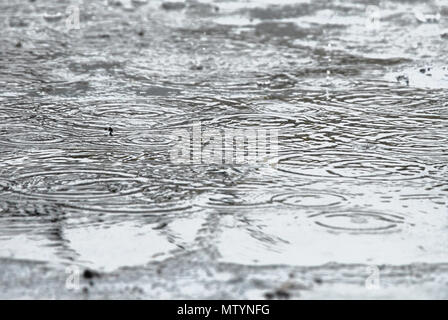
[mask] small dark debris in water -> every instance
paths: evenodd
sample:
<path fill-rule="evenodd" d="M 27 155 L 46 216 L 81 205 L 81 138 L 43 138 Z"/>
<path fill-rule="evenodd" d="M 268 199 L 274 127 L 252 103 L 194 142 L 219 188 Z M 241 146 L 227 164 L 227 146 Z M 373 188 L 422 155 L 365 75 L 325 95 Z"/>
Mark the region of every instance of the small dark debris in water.
<path fill-rule="evenodd" d="M 18 48 L 22 48 L 22 44 L 20 41 L 16 43 L 15 47 Z"/>
<path fill-rule="evenodd" d="M 89 282 L 90 287 L 91 286 L 95 285 L 94 284 L 94 283 L 91 279 Z"/>
<path fill-rule="evenodd" d="M 108 128 L 103 129 L 106 130 L 109 132 L 109 136 L 113 136 L 113 128 L 112 127 L 108 127 Z"/>
<path fill-rule="evenodd" d="M 289 299 L 291 296 L 289 292 L 283 289 L 278 289 L 273 292 L 268 292 L 264 294 L 265 298 L 270 300 L 275 299 Z"/>
<path fill-rule="evenodd" d="M 219 12 L 220 8 L 217 6 L 215 6 L 214 9 L 215 12 Z"/>
<path fill-rule="evenodd" d="M 153 230 L 159 230 L 165 228 L 168 224 L 166 222 L 162 222 L 164 223 L 161 223 L 153 228 Z"/>
<path fill-rule="evenodd" d="M 421 68 L 420 67 L 419 72 L 428 76 L 432 76 L 431 72 L 430 74 L 431 68 L 429 67 L 427 68 Z"/>
<path fill-rule="evenodd" d="M 90 279 L 97 278 L 101 277 L 101 274 L 97 272 L 92 270 L 86 269 L 83 273 L 83 277 L 86 279 Z"/>
<path fill-rule="evenodd" d="M 275 291 L 276 296 L 281 299 L 289 299 L 290 297 L 290 293 L 288 291 L 281 289 L 279 289 Z"/>
<path fill-rule="evenodd" d="M 409 86 L 409 79 L 408 77 L 404 75 L 399 75 L 401 76 L 397 76 L 396 79 L 397 81 L 401 83 L 403 81 L 405 81 L 406 85 Z"/>
<path fill-rule="evenodd" d="M 112 193 L 116 193 L 120 191 L 120 188 L 116 185 L 115 185 L 111 184 L 113 185 L 108 185 L 107 187 L 110 192 Z"/>
<path fill-rule="evenodd" d="M 84 294 L 88 294 L 89 293 L 89 289 L 87 287 L 83 287 L 82 292 Z"/>
<path fill-rule="evenodd" d="M 144 36 L 144 31 L 142 30 L 138 32 L 138 34 L 140 37 Z"/>
<path fill-rule="evenodd" d="M 270 300 L 274 299 L 274 294 L 270 292 L 266 292 L 268 293 L 264 293 L 266 294 L 264 295 L 266 299 Z"/>
<path fill-rule="evenodd" d="M 185 8 L 186 6 L 187 5 L 183 2 L 165 2 L 160 6 L 165 10 L 181 10 Z"/>
<path fill-rule="evenodd" d="M 316 284 L 322 284 L 323 282 L 322 278 L 318 277 L 316 277 L 313 279 Z"/>
<path fill-rule="evenodd" d="M 448 39 L 448 32 L 441 34 L 441 38 L 444 39 Z"/>
<path fill-rule="evenodd" d="M 426 74 L 428 76 L 432 76 L 431 72 L 430 74 L 431 68 L 429 67 L 427 68 L 423 68 L 419 69 L 419 72 L 423 74 Z"/>
<path fill-rule="evenodd" d="M 201 65 L 194 65 L 190 67 L 190 70 L 194 70 L 199 71 L 203 70 L 203 66 Z"/>

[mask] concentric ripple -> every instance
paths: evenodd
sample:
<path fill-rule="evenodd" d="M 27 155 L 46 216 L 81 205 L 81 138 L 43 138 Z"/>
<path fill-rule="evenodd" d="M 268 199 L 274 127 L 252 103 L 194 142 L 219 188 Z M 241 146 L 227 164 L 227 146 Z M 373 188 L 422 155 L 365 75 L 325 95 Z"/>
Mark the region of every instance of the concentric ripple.
<path fill-rule="evenodd" d="M 353 211 L 349 211 L 347 212 L 342 212 L 322 213 L 310 216 L 316 224 L 331 231 L 339 231 L 359 233 L 374 233 L 379 232 L 394 231 L 400 227 L 405 221 L 404 217 L 398 215 L 375 212 Z"/>
<path fill-rule="evenodd" d="M 272 201 L 288 205 L 300 207 L 327 207 L 334 206 L 338 205 L 342 203 L 347 200 L 343 196 L 339 195 L 320 192 L 313 192 L 309 192 L 295 193 L 289 193 L 276 195 L 272 197 Z"/>
<path fill-rule="evenodd" d="M 284 115 L 272 114 L 237 114 L 233 115 L 229 115 L 216 118 L 210 121 L 210 125 L 219 127 L 223 128 L 246 129 L 253 129 L 257 128 L 268 129 L 284 129 L 294 127 L 298 125 L 299 118 L 296 118 Z"/>
<path fill-rule="evenodd" d="M 141 192 L 147 180 L 133 175 L 117 171 L 87 170 L 66 170 L 37 172 L 23 175 L 16 177 L 12 191 L 31 198 L 65 200 L 91 200 L 135 194 Z"/>
<path fill-rule="evenodd" d="M 1 141 L 1 143 L 9 143 L 9 144 L 22 146 L 24 145 L 31 146 L 53 145 L 64 141 L 64 137 L 53 133 L 30 132 L 28 133 L 15 133 L 3 135 L 1 136 L 4 140 Z"/>
<path fill-rule="evenodd" d="M 325 152 L 319 153 L 313 152 L 311 153 L 304 153 L 300 155 L 290 155 L 279 158 L 279 162 L 278 170 L 299 175 L 332 178 L 352 178 L 368 180 L 380 180 L 384 179 L 391 180 L 400 180 L 415 179 L 423 176 L 426 172 L 426 167 L 421 164 L 404 160 L 392 159 L 374 155 L 362 154 L 349 154 L 333 152 Z"/>
<path fill-rule="evenodd" d="M 207 193 L 199 195 L 196 199 L 197 205 L 203 207 L 217 208 L 240 209 L 251 209 L 265 206 L 270 205 L 270 198 L 269 194 L 264 193 L 248 192 L 247 193 L 237 192 L 232 193 L 228 191 L 227 193 L 211 194 Z"/>
<path fill-rule="evenodd" d="M 157 216 L 172 212 L 186 212 L 193 207 L 187 202 L 181 203 L 183 202 L 178 201 L 155 203 L 139 203 L 137 204 L 128 202 L 115 202 L 106 204 L 102 203 L 91 203 L 79 205 L 75 204 L 66 204 L 63 206 L 83 212 L 93 212 L 113 215 L 115 221 L 120 215 L 124 218 L 131 216 L 141 216 L 145 217 L 150 216 Z"/>
<path fill-rule="evenodd" d="M 4 126 L 2 125 L 13 123 L 24 120 L 31 117 L 31 115 L 26 113 L 26 111 L 22 110 L 17 106 L 15 108 L 3 105 L 1 106 L 0 115 L 0 125 Z"/>
<path fill-rule="evenodd" d="M 81 136 L 86 136 L 90 132 L 98 132 L 102 129 L 110 126 L 121 131 L 145 133 L 145 131 L 157 127 L 162 124 L 163 119 L 176 114 L 175 110 L 169 108 L 146 103 L 137 103 L 128 101 L 109 103 L 93 101 L 86 106 L 82 107 L 65 103 L 61 106 L 50 104 L 44 105 L 40 107 L 41 112 L 47 119 L 48 125 L 54 128 L 59 128 L 70 135 Z M 56 111 L 61 109 L 66 111 L 61 113 Z"/>
<path fill-rule="evenodd" d="M 166 112 L 166 111 L 159 107 L 145 104 L 132 104 L 125 102 L 122 104 L 113 103 L 90 106 L 84 110 L 82 108 L 79 115 L 82 115 L 82 122 L 75 121 L 74 124 L 82 127 L 87 123 L 93 126 L 103 126 L 106 124 L 113 124 L 119 127 L 129 127 L 147 129 L 151 127 L 159 121 Z M 124 103 L 126 107 L 123 106 Z"/>
<path fill-rule="evenodd" d="M 378 143 L 382 143 L 384 148 L 396 151 L 417 153 L 424 156 L 442 156 L 447 154 L 448 138 L 441 130 L 433 130 L 433 132 L 403 133 L 393 135 L 379 139 Z M 437 140 L 442 143 L 434 144 L 434 140 Z"/>
<path fill-rule="evenodd" d="M 144 147 L 156 148 L 157 147 L 166 147 L 172 145 L 176 141 L 175 137 L 171 136 L 168 134 L 161 134 L 154 132 L 145 131 L 140 133 L 132 134 L 128 135 L 120 140 L 121 144 L 129 145 L 139 147 L 139 148 Z"/>

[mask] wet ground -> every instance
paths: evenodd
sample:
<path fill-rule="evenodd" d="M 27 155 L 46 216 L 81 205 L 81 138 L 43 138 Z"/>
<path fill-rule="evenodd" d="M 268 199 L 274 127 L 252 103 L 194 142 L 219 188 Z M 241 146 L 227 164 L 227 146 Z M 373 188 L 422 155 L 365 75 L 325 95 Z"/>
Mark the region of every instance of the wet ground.
<path fill-rule="evenodd" d="M 185 2 L 139 1 L 0 1 L 0 281 L 2 298 L 323 298 L 448 298 L 448 68 L 448 4 L 443 1 L 269 1 L 189 1 Z M 255 164 L 173 164 L 169 157 L 177 141 L 173 131 L 200 121 L 203 129 L 278 129 L 279 155 Z M 67 290 L 65 267 L 96 270 L 100 277 L 81 276 L 81 289 Z"/>

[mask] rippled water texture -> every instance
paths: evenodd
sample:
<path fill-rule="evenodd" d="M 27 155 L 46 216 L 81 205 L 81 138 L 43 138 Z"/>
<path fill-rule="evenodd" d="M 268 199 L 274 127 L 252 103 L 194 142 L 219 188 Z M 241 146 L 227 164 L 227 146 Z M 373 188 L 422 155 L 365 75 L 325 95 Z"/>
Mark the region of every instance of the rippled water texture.
<path fill-rule="evenodd" d="M 0 257 L 50 262 L 59 265 L 75 264 L 110 272 L 124 266 L 140 266 L 190 253 L 205 264 L 227 262 L 246 265 L 318 266 L 326 263 L 369 264 L 448 263 L 448 69 L 448 5 L 445 1 L 303 0 L 264 0 L 192 1 L 164 4 L 160 1 L 85 1 L 79 7 L 80 29 L 67 29 L 66 21 L 77 1 L 0 1 Z M 173 130 L 188 127 L 199 121 L 204 129 L 279 129 L 279 155 L 257 164 L 173 164 L 169 158 L 176 141 Z"/>

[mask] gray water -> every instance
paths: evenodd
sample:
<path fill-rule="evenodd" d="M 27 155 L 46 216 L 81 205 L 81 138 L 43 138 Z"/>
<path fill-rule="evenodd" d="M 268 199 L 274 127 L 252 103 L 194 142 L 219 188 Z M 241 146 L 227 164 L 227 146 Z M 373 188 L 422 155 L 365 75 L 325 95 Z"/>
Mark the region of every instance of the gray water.
<path fill-rule="evenodd" d="M 77 1 L 0 1 L 0 256 L 113 271 L 125 266 L 140 266 L 189 253 L 205 264 L 212 262 L 257 265 L 319 266 L 331 262 L 350 264 L 371 264 L 448 263 L 448 220 L 448 72 L 445 68 L 448 55 L 448 4 L 444 1 L 355 1 L 273 1 L 189 1 L 181 5 L 164 5 L 159 1 L 86 1 L 79 6 L 80 29 L 67 29 L 68 7 Z M 260 164 L 172 164 L 169 156 L 176 142 L 172 131 L 200 122 L 204 128 L 279 129 L 279 152 L 275 158 Z M 372 25 L 371 6 L 376 6 L 379 14 Z M 432 17 L 419 22 L 415 10 Z M 113 127 L 112 137 L 104 128 Z"/>

